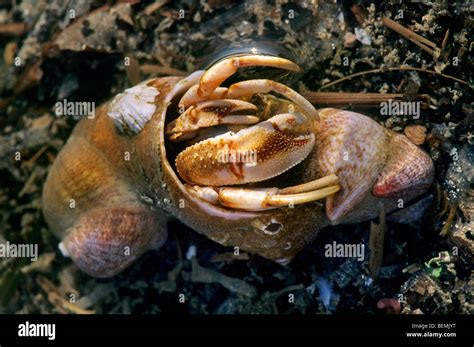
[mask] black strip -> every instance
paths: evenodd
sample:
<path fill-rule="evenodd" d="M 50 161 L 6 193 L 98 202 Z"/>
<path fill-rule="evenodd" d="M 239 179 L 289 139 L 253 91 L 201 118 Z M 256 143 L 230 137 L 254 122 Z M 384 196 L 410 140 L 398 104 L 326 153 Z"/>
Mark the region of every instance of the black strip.
<path fill-rule="evenodd" d="M 93 344 L 97 339 L 106 338 L 110 347 L 115 341 L 120 342 L 131 338 L 141 342 L 150 337 L 173 336 L 183 337 L 188 336 L 220 336 L 239 335 L 241 343 L 248 342 L 243 337 L 260 335 L 267 336 L 283 336 L 287 335 L 300 336 L 331 337 L 337 340 L 341 338 L 360 339 L 367 342 L 376 341 L 380 344 L 387 340 L 404 344 L 448 345 L 464 346 L 463 341 L 471 341 L 467 345 L 472 346 L 474 320 L 472 316 L 430 316 L 418 315 L 412 316 L 390 315 L 324 315 L 302 316 L 209 316 L 157 315 L 100 315 L 80 316 L 70 315 L 66 316 L 54 315 L 0 315 L 0 346 L 35 345 L 68 345 L 73 342 L 86 342 Z M 39 324 L 52 323 L 56 325 L 56 339 L 50 342 L 46 337 L 18 337 L 18 325 L 26 322 Z M 406 333 L 445 332 L 456 333 L 457 337 L 427 337 L 409 338 Z M 149 340 L 155 341 L 154 345 L 163 340 Z M 427 326 L 421 329 L 421 325 Z"/>

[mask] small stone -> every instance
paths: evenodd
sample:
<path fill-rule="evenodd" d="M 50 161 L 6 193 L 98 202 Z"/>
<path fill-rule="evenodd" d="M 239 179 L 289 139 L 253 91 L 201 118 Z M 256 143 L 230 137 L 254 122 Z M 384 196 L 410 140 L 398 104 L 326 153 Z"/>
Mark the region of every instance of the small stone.
<path fill-rule="evenodd" d="M 422 296 L 426 293 L 426 289 L 424 285 L 420 283 L 417 283 L 414 288 L 414 291 Z"/>
<path fill-rule="evenodd" d="M 344 36 L 344 47 L 348 48 L 354 46 L 357 40 L 357 36 L 354 34 L 350 32 L 346 32 Z"/>
<path fill-rule="evenodd" d="M 355 34 L 358 40 L 364 45 L 371 45 L 371 38 L 365 29 L 360 28 L 356 27 L 355 30 Z"/>
<path fill-rule="evenodd" d="M 406 127 L 405 126 L 404 133 L 410 141 L 417 145 L 421 145 L 425 142 L 427 129 L 423 126 L 419 125 L 410 125 Z"/>

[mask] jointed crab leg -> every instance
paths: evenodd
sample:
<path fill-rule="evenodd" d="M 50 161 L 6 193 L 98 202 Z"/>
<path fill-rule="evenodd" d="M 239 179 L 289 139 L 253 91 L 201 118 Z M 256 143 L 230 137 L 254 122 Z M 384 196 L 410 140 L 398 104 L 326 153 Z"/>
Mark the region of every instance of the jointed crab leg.
<path fill-rule="evenodd" d="M 317 111 L 311 103 L 297 92 L 283 84 L 267 79 L 256 79 L 254 80 L 249 80 L 240 82 L 233 84 L 229 87 L 228 91 L 224 93 L 225 97 L 231 98 L 233 99 L 245 96 L 251 96 L 258 93 L 264 93 L 275 92 L 285 96 L 290 100 L 294 102 L 297 106 L 301 107 L 305 114 L 315 118 L 316 120 L 319 119 Z M 288 112 L 296 112 L 290 110 Z"/>
<path fill-rule="evenodd" d="M 277 57 L 257 55 L 249 55 L 247 56 L 235 57 L 228 59 L 226 59 L 214 65 L 208 70 L 204 74 L 201 78 L 197 94 L 201 97 L 206 98 L 229 77 L 235 73 L 240 67 L 257 66 L 263 66 L 274 67 L 297 72 L 301 70 L 298 65 L 286 59 Z"/>
<path fill-rule="evenodd" d="M 204 101 L 188 108 L 179 118 L 168 125 L 166 132 L 172 141 L 180 141 L 193 136 L 182 136 L 197 130 L 202 127 L 208 127 L 219 124 L 252 124 L 256 122 L 256 117 L 247 116 L 247 118 L 223 118 L 218 116 L 216 112 L 210 118 L 209 116 L 201 122 L 199 118 L 207 116 L 201 111 L 207 108 L 217 107 L 222 100 L 236 105 L 239 107 L 231 110 L 243 110 L 244 105 L 254 105 L 237 99 L 243 97 L 248 97 L 258 93 L 264 93 L 275 92 L 285 96 L 296 104 L 307 115 L 314 120 L 318 120 L 319 116 L 314 106 L 298 93 L 292 89 L 280 83 L 271 80 L 263 79 L 258 80 L 250 80 L 236 83 L 231 85 L 228 89 L 223 89 L 219 91 L 219 96 L 228 99 Z M 289 110 L 289 113 L 293 113 L 297 110 Z"/>
<path fill-rule="evenodd" d="M 335 193 L 340 190 L 340 186 L 332 183 L 337 180 L 337 176 L 330 175 L 304 185 L 307 187 L 314 186 L 319 188 L 295 194 L 288 194 L 284 191 L 290 191 L 300 186 L 291 187 L 281 190 L 277 188 L 265 188 L 255 189 L 233 188 L 229 187 L 217 188 L 194 186 L 186 185 L 189 191 L 200 198 L 214 204 L 220 203 L 223 206 L 236 209 L 251 211 L 259 211 L 311 202 L 325 198 Z M 321 185 L 327 183 L 326 187 Z"/>
<path fill-rule="evenodd" d="M 221 124 L 235 124 L 248 125 L 258 123 L 259 117 L 248 115 L 231 115 L 232 112 L 241 111 L 256 111 L 257 107 L 250 103 L 241 100 L 223 99 L 221 100 L 213 100 L 201 102 L 192 106 L 188 109 L 179 117 L 175 120 L 169 123 L 166 128 L 166 134 L 170 135 L 170 140 L 174 141 L 178 141 L 189 138 L 194 136 L 196 131 L 202 128 L 209 127 Z"/>
<path fill-rule="evenodd" d="M 295 186 L 285 188 L 280 190 L 280 193 L 285 194 L 293 194 L 306 192 L 314 190 L 328 186 L 335 185 L 339 183 L 339 179 L 334 173 L 329 175 L 321 178 L 310 182 Z"/>
<path fill-rule="evenodd" d="M 264 93 L 275 92 L 285 96 L 304 110 L 307 114 L 317 116 L 317 111 L 311 103 L 297 92 L 283 84 L 271 80 L 263 79 L 257 79 L 244 81 L 233 84 L 228 88 L 220 87 L 215 90 L 212 95 L 209 96 L 208 100 L 229 98 L 230 99 L 236 99 L 245 96 L 251 96 L 258 93 Z M 202 100 L 197 94 L 198 86 L 196 85 L 188 90 L 180 101 L 180 107 L 184 107 L 184 109 Z"/>
<path fill-rule="evenodd" d="M 246 56 L 234 57 L 226 59 L 214 65 L 202 75 L 197 89 L 185 94 L 178 104 L 183 105 L 189 105 L 199 101 L 209 99 L 215 90 L 227 79 L 237 71 L 239 67 L 260 66 L 264 66 L 280 68 L 296 72 L 300 70 L 299 66 L 289 60 L 283 58 L 260 55 L 248 55 Z"/>
<path fill-rule="evenodd" d="M 250 211 L 254 211 L 265 210 L 279 207 L 295 205 L 319 200 L 327 197 L 335 193 L 341 189 L 339 185 L 332 186 L 309 192 L 294 194 L 282 194 L 276 189 L 265 190 L 261 191 L 248 189 L 230 188 L 221 188 L 219 192 L 219 201 L 222 205 L 230 208 L 239 209 Z"/>
<path fill-rule="evenodd" d="M 318 113 L 311 103 L 295 91 L 280 83 L 268 79 L 249 80 L 233 84 L 228 88 L 219 87 L 221 83 L 237 71 L 238 67 L 251 66 L 272 66 L 294 71 L 300 70 L 297 65 L 285 59 L 267 56 L 251 55 L 226 59 L 213 66 L 202 75 L 198 85 L 194 85 L 184 94 L 178 105 L 186 111 L 167 126 L 166 133 L 173 142 L 192 137 L 200 128 L 209 127 L 220 124 L 251 124 L 258 122 L 259 118 L 249 115 L 229 115 L 235 111 L 258 110 L 253 104 L 247 102 L 254 94 L 275 92 L 284 96 L 292 102 L 288 107 L 288 113 L 280 113 L 267 120 L 234 133 L 230 132 L 201 141 L 187 148 L 176 157 L 176 168 L 181 178 L 186 181 L 189 192 L 203 200 L 231 208 L 252 211 L 257 211 L 314 201 L 330 196 L 340 190 L 337 176 L 333 174 L 305 184 L 283 189 L 274 188 L 262 189 L 231 188 L 225 186 L 261 181 L 277 176 L 296 165 L 306 158 L 312 150 L 315 142 L 313 127 L 314 121 L 319 120 Z"/>
<path fill-rule="evenodd" d="M 225 94 L 229 88 L 224 87 L 220 87 L 216 88 L 212 94 L 208 98 L 203 98 L 199 97 L 197 93 L 199 87 L 198 83 L 189 88 L 186 92 L 182 97 L 179 103 L 179 107 L 185 110 L 192 105 L 196 104 L 204 100 L 210 100 L 221 99 L 225 98 Z"/>

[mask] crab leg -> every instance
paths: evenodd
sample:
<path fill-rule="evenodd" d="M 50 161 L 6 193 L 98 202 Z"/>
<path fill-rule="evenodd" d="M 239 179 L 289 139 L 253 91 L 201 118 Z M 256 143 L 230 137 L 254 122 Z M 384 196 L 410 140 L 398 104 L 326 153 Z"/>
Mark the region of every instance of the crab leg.
<path fill-rule="evenodd" d="M 199 97 L 197 93 L 199 87 L 198 83 L 189 88 L 186 92 L 182 97 L 179 103 L 179 108 L 186 110 L 190 106 L 198 103 L 206 99 Z M 214 91 L 207 99 L 208 100 L 223 99 L 226 92 L 227 92 L 228 88 L 224 87 L 217 87 Z"/>
<path fill-rule="evenodd" d="M 280 194 L 279 190 L 275 188 L 272 189 L 258 190 L 235 188 L 221 188 L 219 192 L 219 201 L 222 205 L 230 208 L 251 211 L 257 211 L 270 209 L 280 207 L 306 203 L 319 200 L 327 197 L 339 191 L 340 187 L 339 184 L 307 192 L 295 194 Z"/>
<path fill-rule="evenodd" d="M 301 70 L 298 65 L 286 59 L 277 57 L 260 55 L 248 55 L 246 56 L 234 57 L 226 59 L 214 65 L 203 74 L 200 80 L 198 87 L 196 91 L 184 96 L 179 103 L 181 105 L 186 105 L 193 104 L 189 101 L 200 101 L 208 99 L 218 87 L 241 67 L 258 66 L 263 66 L 274 67 L 297 72 Z"/>
<path fill-rule="evenodd" d="M 257 107 L 250 103 L 241 100 L 224 99 L 220 100 L 213 100 L 201 102 L 192 106 L 179 117 L 175 120 L 169 123 L 166 128 L 166 134 L 170 135 L 170 140 L 175 141 L 179 141 L 193 137 L 200 128 L 210 127 L 221 124 L 236 124 L 247 125 L 256 123 L 260 120 L 257 116 L 243 115 L 231 115 L 232 112 L 241 111 L 256 111 Z"/>
<path fill-rule="evenodd" d="M 334 173 L 329 175 L 321 178 L 310 182 L 295 186 L 286 188 L 280 190 L 280 193 L 285 194 L 293 194 L 306 192 L 314 190 L 328 186 L 335 185 L 339 183 L 339 179 Z"/>
<path fill-rule="evenodd" d="M 217 97 L 229 98 L 234 103 L 238 102 L 238 98 L 251 96 L 258 93 L 264 93 L 275 92 L 285 96 L 292 101 L 308 115 L 315 120 L 319 119 L 318 113 L 312 104 L 294 90 L 280 83 L 271 80 L 263 79 L 258 80 L 250 80 L 236 83 L 231 85 L 228 89 L 224 88 L 220 89 Z M 189 132 L 197 130 L 201 127 L 207 127 L 219 124 L 253 124 L 252 122 L 257 117 L 246 118 L 238 120 L 234 118 L 231 118 L 239 123 L 225 123 L 224 121 L 217 122 L 218 116 L 213 116 L 214 121 L 208 123 L 206 119 L 202 122 L 196 121 L 196 117 L 202 117 L 194 113 L 193 105 L 188 110 L 175 121 L 171 122 L 167 129 L 167 135 L 173 134 L 170 138 L 173 141 L 181 141 L 195 135 L 185 137 L 186 130 L 180 130 L 189 128 Z M 201 102 L 195 105 L 200 110 L 205 107 L 209 107 L 213 105 L 211 100 L 207 102 Z M 175 127 L 178 123 L 182 124 L 182 127 Z M 218 103 L 220 101 L 215 99 L 214 103 Z M 291 114 L 295 110 L 289 110 Z M 245 101 L 240 101 L 242 104 Z M 250 105 L 254 104 L 245 103 Z M 229 122 L 232 120 L 228 119 Z M 206 103 L 211 102 L 211 104 Z"/>
<path fill-rule="evenodd" d="M 283 84 L 267 79 L 256 79 L 254 80 L 249 80 L 236 83 L 231 85 L 226 93 L 224 93 L 225 97 L 234 99 L 246 96 L 251 96 L 258 93 L 263 93 L 276 92 L 286 97 L 293 102 L 303 110 L 305 114 L 319 120 L 318 113 L 312 104 L 297 92 Z"/>
<path fill-rule="evenodd" d="M 339 191 L 341 187 L 337 184 L 338 178 L 333 174 L 305 184 L 306 188 L 313 187 L 317 188 L 299 193 L 291 194 L 284 193 L 285 191 L 298 190 L 300 186 L 286 188 L 281 190 L 277 188 L 269 188 L 251 189 L 224 187 L 225 188 L 216 188 L 185 185 L 189 191 L 196 196 L 213 204 L 220 204 L 225 207 L 249 211 L 261 211 L 280 207 L 306 203 L 319 200 L 327 197 Z"/>

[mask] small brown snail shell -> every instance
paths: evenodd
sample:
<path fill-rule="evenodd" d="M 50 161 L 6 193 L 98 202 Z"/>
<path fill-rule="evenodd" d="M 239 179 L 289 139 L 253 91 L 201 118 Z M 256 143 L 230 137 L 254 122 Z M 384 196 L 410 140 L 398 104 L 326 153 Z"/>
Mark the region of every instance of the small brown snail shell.
<path fill-rule="evenodd" d="M 407 138 L 412 142 L 417 145 L 421 145 L 425 142 L 427 130 L 425 126 L 419 125 L 409 125 L 404 128 L 404 133 Z"/>

